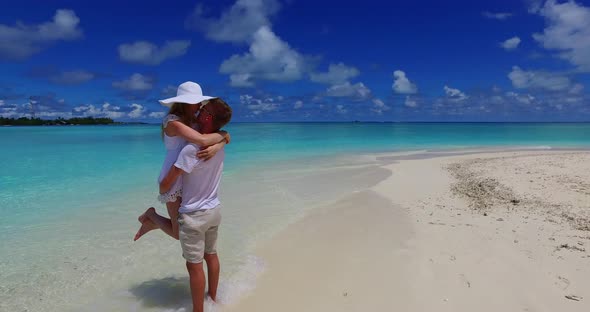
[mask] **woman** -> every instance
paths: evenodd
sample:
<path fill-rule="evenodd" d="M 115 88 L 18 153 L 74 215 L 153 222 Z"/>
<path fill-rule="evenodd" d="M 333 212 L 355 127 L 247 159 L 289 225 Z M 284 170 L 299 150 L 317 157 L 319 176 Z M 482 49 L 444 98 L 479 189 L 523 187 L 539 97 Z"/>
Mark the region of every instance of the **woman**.
<path fill-rule="evenodd" d="M 203 96 L 200 86 L 193 82 L 185 82 L 179 86 L 177 96 L 169 99 L 161 100 L 160 103 L 170 108 L 168 115 L 163 119 L 162 128 L 162 135 L 167 152 L 158 180 L 159 183 L 166 175 L 171 167 L 176 161 L 178 155 L 184 146 L 188 143 L 194 143 L 200 146 L 209 146 L 197 153 L 197 157 L 207 160 L 215 155 L 225 144 L 229 143 L 230 138 L 228 133 L 224 131 L 208 134 L 202 134 L 192 128 L 196 125 L 195 115 L 199 111 L 200 107 L 210 101 L 215 101 L 216 98 L 208 96 Z M 182 179 L 177 179 L 171 189 L 166 193 L 159 195 L 158 199 L 166 205 L 171 222 L 171 232 L 168 228 L 162 229 L 165 233 L 178 240 L 178 210 L 181 202 L 182 186 Z M 153 228 L 145 225 L 146 217 L 145 212 L 137 219 L 143 224 L 135 235 L 134 240 L 138 239 Z"/>

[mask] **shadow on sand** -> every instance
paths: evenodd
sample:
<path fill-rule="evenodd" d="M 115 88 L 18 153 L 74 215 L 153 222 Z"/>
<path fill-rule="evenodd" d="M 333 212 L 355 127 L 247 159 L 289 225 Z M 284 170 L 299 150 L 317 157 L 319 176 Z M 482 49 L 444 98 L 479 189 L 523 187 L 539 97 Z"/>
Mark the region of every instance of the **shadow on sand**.
<path fill-rule="evenodd" d="M 146 308 L 154 308 L 158 307 L 170 309 L 192 308 L 191 296 L 189 282 L 189 277 L 183 277 L 179 278 L 175 277 L 168 277 L 161 279 L 153 279 L 134 286 L 128 290 L 140 301 L 142 306 Z"/>

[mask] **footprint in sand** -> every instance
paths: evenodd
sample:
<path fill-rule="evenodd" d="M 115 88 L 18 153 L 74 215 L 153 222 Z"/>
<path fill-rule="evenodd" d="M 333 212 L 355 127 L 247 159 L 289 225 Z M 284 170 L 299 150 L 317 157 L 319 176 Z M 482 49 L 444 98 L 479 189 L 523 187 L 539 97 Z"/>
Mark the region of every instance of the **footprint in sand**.
<path fill-rule="evenodd" d="M 566 278 L 561 276 L 558 276 L 558 282 L 555 283 L 558 284 L 562 290 L 566 290 L 570 285 L 570 281 Z"/>

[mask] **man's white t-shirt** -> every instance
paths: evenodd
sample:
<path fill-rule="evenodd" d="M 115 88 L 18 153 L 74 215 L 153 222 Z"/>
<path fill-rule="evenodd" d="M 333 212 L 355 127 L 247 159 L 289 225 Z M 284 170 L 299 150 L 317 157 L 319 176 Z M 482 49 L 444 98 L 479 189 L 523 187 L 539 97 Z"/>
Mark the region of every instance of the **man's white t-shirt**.
<path fill-rule="evenodd" d="M 214 208 L 220 204 L 217 194 L 222 174 L 224 158 L 224 149 L 222 149 L 213 157 L 206 161 L 201 160 L 195 156 L 200 149 L 197 145 L 192 144 L 188 144 L 181 151 L 174 166 L 186 172 L 182 176 L 182 202 L 178 213 L 188 213 L 193 211 L 210 209 Z"/>

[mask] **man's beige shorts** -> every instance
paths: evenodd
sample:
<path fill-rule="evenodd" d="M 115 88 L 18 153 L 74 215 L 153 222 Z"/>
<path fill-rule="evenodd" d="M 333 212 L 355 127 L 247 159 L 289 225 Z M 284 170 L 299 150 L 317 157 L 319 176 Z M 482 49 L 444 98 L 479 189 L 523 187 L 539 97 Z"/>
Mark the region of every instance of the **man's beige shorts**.
<path fill-rule="evenodd" d="M 183 252 L 183 256 L 187 262 L 194 263 L 201 263 L 205 254 L 216 254 L 216 245 L 218 233 L 218 228 L 221 221 L 221 207 L 220 205 L 212 209 L 200 210 L 188 213 L 181 213 L 178 218 L 179 228 L 179 238 Z"/>

